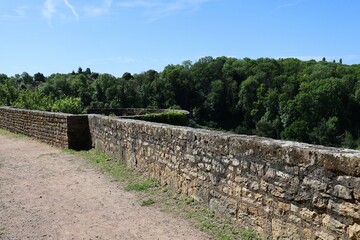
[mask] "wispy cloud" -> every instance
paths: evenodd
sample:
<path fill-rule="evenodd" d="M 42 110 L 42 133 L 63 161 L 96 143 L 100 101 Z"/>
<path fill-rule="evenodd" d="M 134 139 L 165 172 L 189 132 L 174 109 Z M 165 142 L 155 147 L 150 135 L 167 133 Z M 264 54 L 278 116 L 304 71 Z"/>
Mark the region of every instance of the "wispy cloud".
<path fill-rule="evenodd" d="M 66 5 L 71 11 L 73 15 L 77 18 L 79 18 L 79 16 L 76 10 L 73 5 L 70 4 L 68 0 L 64 0 L 64 2 Z"/>
<path fill-rule="evenodd" d="M 26 15 L 26 11 L 28 7 L 28 6 L 25 5 L 23 6 L 18 7 L 14 10 L 18 17 L 24 17 Z"/>
<path fill-rule="evenodd" d="M 21 6 L 14 8 L 16 9 L 13 9 L 12 13 L 0 15 L 0 18 L 3 19 L 15 19 L 24 18 L 26 15 L 26 11 L 28 8 L 28 6 L 26 5 L 22 6 Z"/>
<path fill-rule="evenodd" d="M 117 4 L 117 6 L 125 8 L 150 8 L 162 6 L 165 4 L 158 0 L 135 0 L 133 1 L 122 1 Z"/>
<path fill-rule="evenodd" d="M 297 5 L 301 3 L 303 0 L 296 0 L 298 1 L 294 1 L 284 4 L 280 5 L 275 8 L 278 10 L 284 8 L 292 7 Z"/>
<path fill-rule="evenodd" d="M 50 20 L 56 15 L 64 17 L 65 15 L 63 11 L 65 6 L 71 11 L 72 15 L 78 19 L 79 17 L 79 15 L 75 8 L 69 1 L 70 0 L 45 0 L 43 6 L 42 10 L 42 14 L 46 19 Z"/>
<path fill-rule="evenodd" d="M 189 10 L 195 10 L 199 8 L 202 4 L 215 0 L 135 0 L 131 1 L 129 0 L 117 2 L 117 6 L 123 8 L 136 8 L 146 10 L 146 14 L 148 18 L 148 20 L 153 21 L 163 18 L 180 11 Z"/>
<path fill-rule="evenodd" d="M 44 6 L 42 10 L 42 13 L 44 17 L 50 20 L 56 12 L 56 8 L 54 0 L 46 0 L 44 4 Z"/>
<path fill-rule="evenodd" d="M 106 14 L 111 10 L 111 8 L 113 1 L 111 0 L 104 0 L 103 4 L 100 6 L 89 6 L 85 8 L 86 13 L 91 16 L 98 16 Z"/>

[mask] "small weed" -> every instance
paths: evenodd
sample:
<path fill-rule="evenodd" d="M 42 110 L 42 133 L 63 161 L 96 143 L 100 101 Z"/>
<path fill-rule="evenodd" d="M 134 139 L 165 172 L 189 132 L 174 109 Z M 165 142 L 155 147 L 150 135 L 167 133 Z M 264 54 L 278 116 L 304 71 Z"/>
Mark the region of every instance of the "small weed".
<path fill-rule="evenodd" d="M 214 226 L 212 222 L 206 220 L 200 224 L 200 229 L 205 230 L 210 230 L 214 228 Z"/>
<path fill-rule="evenodd" d="M 9 131 L 4 129 L 0 129 L 0 135 L 11 137 L 18 139 L 24 139 L 29 138 L 28 136 L 21 134 L 13 133 Z"/>
<path fill-rule="evenodd" d="M 0 237 L 5 234 L 5 228 L 0 228 Z"/>
<path fill-rule="evenodd" d="M 139 182 L 131 184 L 128 185 L 125 190 L 130 191 L 145 191 L 151 188 L 154 188 L 159 186 L 159 184 L 157 180 L 152 178 L 152 179 L 143 180 Z"/>
<path fill-rule="evenodd" d="M 255 231 L 251 230 L 244 230 L 240 232 L 240 235 L 243 240 L 260 240 L 260 239 Z"/>
<path fill-rule="evenodd" d="M 150 198 L 151 199 L 149 199 L 142 201 L 141 206 L 149 206 L 155 203 L 155 200 L 154 200 Z"/>

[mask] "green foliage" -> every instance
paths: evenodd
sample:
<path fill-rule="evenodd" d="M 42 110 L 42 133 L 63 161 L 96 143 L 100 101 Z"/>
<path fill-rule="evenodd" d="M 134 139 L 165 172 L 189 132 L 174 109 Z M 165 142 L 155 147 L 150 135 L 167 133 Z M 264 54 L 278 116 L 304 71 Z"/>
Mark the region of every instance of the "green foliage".
<path fill-rule="evenodd" d="M 93 72 L 89 69 L 78 69 L 79 73 L 55 74 L 45 77 L 40 72 L 31 77 L 27 72 L 10 77 L 0 73 L 0 104 L 37 109 L 49 109 L 45 96 L 49 96 L 49 102 L 68 98 L 80 98 L 82 108 L 168 108 L 185 109 L 191 113 L 191 126 L 203 126 L 246 134 L 255 134 L 267 137 L 288 139 L 332 146 L 356 147 L 360 134 L 360 65 L 347 65 L 340 63 L 314 60 L 304 61 L 293 58 L 275 60 L 268 58 L 251 59 L 247 58 L 241 59 L 222 57 L 204 57 L 195 62 L 185 61 L 181 64 L 166 66 L 162 72 L 151 70 L 137 74 L 124 73 L 121 77 Z M 170 116 L 145 116 L 146 120 L 185 125 L 180 116 Z"/>
<path fill-rule="evenodd" d="M 155 204 L 155 200 L 154 200 L 150 198 L 151 199 L 149 199 L 142 201 L 141 206 L 149 206 Z"/>
<path fill-rule="evenodd" d="M 51 109 L 51 111 L 55 112 L 59 112 L 77 114 L 82 113 L 82 106 L 80 98 L 79 98 L 65 97 L 67 98 L 56 100 L 54 103 Z"/>
<path fill-rule="evenodd" d="M 18 85 L 17 84 L 15 79 L 11 78 L 12 79 L 5 79 L 3 83 L 0 86 L 0 104 L 3 105 L 10 106 L 15 105 L 15 103 L 18 97 L 20 90 Z"/>
<path fill-rule="evenodd" d="M 141 120 L 154 122 L 171 124 L 174 125 L 184 126 L 188 125 L 188 114 L 184 112 L 180 111 L 175 111 L 171 110 L 165 112 L 159 113 L 147 114 L 139 116 L 136 118 Z"/>
<path fill-rule="evenodd" d="M 151 188 L 157 187 L 159 184 L 159 183 L 156 179 L 152 178 L 150 179 L 142 180 L 138 182 L 136 182 L 127 186 L 126 189 L 128 191 L 145 191 Z"/>
<path fill-rule="evenodd" d="M 15 103 L 15 107 L 25 109 L 30 109 L 46 111 L 50 111 L 54 102 L 54 98 L 50 95 L 46 95 L 38 90 L 21 90 Z"/>

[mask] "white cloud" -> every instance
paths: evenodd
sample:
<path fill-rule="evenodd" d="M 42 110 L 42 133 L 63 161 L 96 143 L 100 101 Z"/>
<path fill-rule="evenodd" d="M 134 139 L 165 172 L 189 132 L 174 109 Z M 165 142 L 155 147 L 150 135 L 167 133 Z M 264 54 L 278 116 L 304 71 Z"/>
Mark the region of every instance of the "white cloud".
<path fill-rule="evenodd" d="M 72 15 L 76 17 L 78 20 L 79 16 L 79 15 L 75 8 L 69 1 L 70 0 L 45 0 L 43 6 L 42 10 L 42 14 L 46 19 L 51 20 L 55 15 L 56 14 L 58 16 L 65 17 L 66 15 L 60 11 L 64 11 L 64 9 L 65 5 L 71 11 Z"/>
<path fill-rule="evenodd" d="M 10 19 L 15 19 L 24 18 L 26 15 L 26 11 L 28 8 L 28 6 L 24 5 L 25 6 L 20 6 L 14 9 L 13 8 L 13 13 L 0 15 L 0 19 L 5 19 L 9 20 Z"/>
<path fill-rule="evenodd" d="M 50 20 L 56 12 L 56 8 L 54 0 L 46 0 L 44 4 L 44 6 L 42 10 L 42 13 L 44 17 Z"/>
<path fill-rule="evenodd" d="M 76 10 L 73 5 L 70 4 L 68 0 L 64 0 L 64 2 L 66 5 L 71 11 L 76 18 L 79 18 L 79 16 Z"/>
<path fill-rule="evenodd" d="M 26 9 L 29 8 L 25 5 L 26 6 L 21 6 L 16 8 L 14 11 L 16 12 L 17 16 L 22 17 L 24 17 L 26 13 Z"/>
<path fill-rule="evenodd" d="M 284 8 L 292 7 L 297 5 L 303 1 L 304 0 L 296 0 L 298 1 L 288 3 L 281 5 L 277 6 L 276 9 L 278 10 Z"/>
<path fill-rule="evenodd" d="M 117 4 L 119 7 L 128 8 L 150 8 L 162 6 L 164 5 L 161 1 L 155 0 L 136 0 L 132 1 L 122 1 Z"/>
<path fill-rule="evenodd" d="M 154 21 L 170 15 L 177 12 L 181 11 L 190 10 L 195 10 L 199 8 L 202 4 L 215 0 L 134 0 L 132 1 L 128 0 L 117 2 L 117 6 L 123 8 L 134 8 L 143 9 L 147 10 L 146 15 L 150 21 Z"/>
<path fill-rule="evenodd" d="M 90 6 L 85 8 L 85 12 L 86 11 L 88 15 L 93 16 L 98 16 L 106 14 L 111 10 L 111 8 L 113 1 L 111 0 L 104 0 L 102 6 Z"/>

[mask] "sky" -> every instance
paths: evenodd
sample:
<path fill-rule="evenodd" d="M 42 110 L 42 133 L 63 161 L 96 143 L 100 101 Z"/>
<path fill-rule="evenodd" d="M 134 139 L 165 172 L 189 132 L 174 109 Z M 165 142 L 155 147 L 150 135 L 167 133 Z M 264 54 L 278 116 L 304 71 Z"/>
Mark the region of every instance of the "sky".
<path fill-rule="evenodd" d="M 81 67 L 84 71 L 87 67 L 96 72 L 113 74 L 119 78 L 124 72 L 139 73 L 152 69 L 162 71 L 168 64 L 180 64 L 186 60 L 197 61 L 200 57 L 211 56 L 215 57 L 224 56 L 233 57 L 241 59 L 247 57 L 256 59 L 261 57 L 280 58 L 294 57 L 304 60 L 312 59 L 321 60 L 324 56 L 329 61 L 342 59 L 344 64 L 360 64 L 360 1 L 356 0 L 10 0 L 0 0 L 0 72 L 10 76 L 27 72 L 32 75 L 38 71 L 48 76 L 53 73 L 68 73 Z"/>

